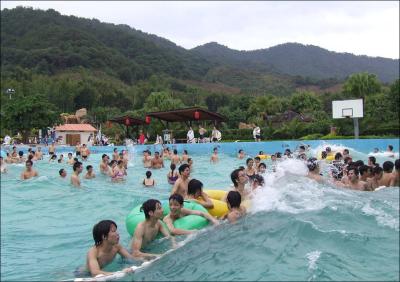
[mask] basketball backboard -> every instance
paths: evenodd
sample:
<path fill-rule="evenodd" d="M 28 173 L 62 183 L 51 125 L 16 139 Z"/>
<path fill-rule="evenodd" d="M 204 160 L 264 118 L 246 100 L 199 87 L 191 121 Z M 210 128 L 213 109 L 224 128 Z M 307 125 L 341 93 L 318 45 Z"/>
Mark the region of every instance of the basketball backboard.
<path fill-rule="evenodd" d="M 332 101 L 332 116 L 334 119 L 347 118 L 362 118 L 363 116 L 363 99 L 355 99 L 353 100 L 344 100 Z"/>

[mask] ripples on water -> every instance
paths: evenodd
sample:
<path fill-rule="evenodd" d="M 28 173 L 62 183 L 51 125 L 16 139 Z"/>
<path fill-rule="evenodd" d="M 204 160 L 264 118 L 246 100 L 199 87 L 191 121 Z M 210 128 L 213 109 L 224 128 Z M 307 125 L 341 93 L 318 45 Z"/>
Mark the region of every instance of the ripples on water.
<path fill-rule="evenodd" d="M 144 269 L 123 279 L 130 281 L 208 280 L 213 281 L 252 280 L 399 280 L 399 188 L 384 189 L 376 192 L 360 192 L 334 188 L 328 185 L 318 184 L 304 177 L 307 171 L 301 161 L 289 160 L 279 164 L 276 173 L 266 173 L 266 186 L 256 193 L 250 214 L 234 225 L 224 224 L 201 231 L 180 248 Z M 157 184 L 155 189 L 143 188 L 141 184 L 145 171 L 140 164 L 140 160 L 137 156 L 130 165 L 127 182 L 115 184 L 98 173 L 95 180 L 83 180 L 83 189 L 76 189 L 69 186 L 69 180 L 58 179 L 58 170 L 64 166 L 70 175 L 72 169 L 66 165 L 56 164 L 50 165 L 45 161 L 34 164 L 41 177 L 23 182 L 17 179 L 23 167 L 9 166 L 10 172 L 1 178 L 2 193 L 1 202 L 1 280 L 59 280 L 72 278 L 74 269 L 85 264 L 86 252 L 93 243 L 91 231 L 94 224 L 102 219 L 112 219 L 116 221 L 121 238 L 121 244 L 128 248 L 130 239 L 125 227 L 125 217 L 133 207 L 150 198 L 166 199 L 171 187 L 166 182 L 167 168 L 152 171 Z M 244 162 L 222 154 L 220 164 L 209 166 L 209 156 L 194 156 L 195 165 L 192 176 L 202 181 L 206 187 L 226 189 L 230 186 L 229 172 Z M 164 252 L 171 246 L 165 239 L 151 243 L 148 249 L 154 252 Z M 133 263 L 117 259 L 105 269 L 115 271 Z M 99 155 L 93 156 L 91 160 L 83 165 L 92 164 L 98 172 Z M 354 159 L 366 160 L 367 155 L 355 151 Z"/>

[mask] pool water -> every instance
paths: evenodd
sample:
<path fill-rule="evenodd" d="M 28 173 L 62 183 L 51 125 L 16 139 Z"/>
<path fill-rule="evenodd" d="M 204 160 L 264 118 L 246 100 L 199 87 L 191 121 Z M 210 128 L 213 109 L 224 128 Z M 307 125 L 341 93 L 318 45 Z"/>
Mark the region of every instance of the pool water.
<path fill-rule="evenodd" d="M 247 280 L 399 280 L 399 188 L 389 188 L 374 192 L 359 192 L 318 184 L 304 177 L 306 170 L 300 161 L 291 159 L 279 163 L 275 173 L 269 172 L 265 175 L 266 185 L 256 193 L 250 214 L 232 226 L 224 223 L 216 227 L 208 227 L 178 249 L 136 273 L 127 276 L 122 280 L 131 281 L 209 280 L 216 281 Z M 74 278 L 73 271 L 85 264 L 87 250 L 93 245 L 92 230 L 94 224 L 103 219 L 112 219 L 117 223 L 120 236 L 120 244 L 129 249 L 130 237 L 125 228 L 125 218 L 131 209 L 149 198 L 167 199 L 171 189 L 166 179 L 169 168 L 169 161 L 165 162 L 166 168 L 152 171 L 157 186 L 153 188 L 146 188 L 141 184 L 146 172 L 141 163 L 141 150 L 130 151 L 131 158 L 125 183 L 113 183 L 99 172 L 100 153 L 92 155 L 84 165 L 93 165 L 97 176 L 94 180 L 82 180 L 82 189 L 73 188 L 68 181 L 73 169 L 66 164 L 48 163 L 48 156 L 33 165 L 40 177 L 25 181 L 18 180 L 24 165 L 8 165 L 9 173 L 1 175 L 1 280 L 27 281 L 38 280 L 54 281 Z M 190 154 L 194 159 L 194 167 L 191 176 L 202 181 L 205 187 L 228 190 L 231 184 L 229 176 L 231 171 L 240 165 L 245 165 L 245 160 L 238 160 L 235 153 L 221 149 L 219 164 L 210 164 L 210 154 Z M 163 252 L 170 248 L 169 242 L 161 239 L 148 246 L 148 251 Z M 119 258 L 105 268 L 110 271 L 116 271 L 133 264 Z M 370 150 L 359 151 L 347 145 L 354 160 L 361 159 L 366 162 Z M 58 175 L 59 168 L 67 168 L 67 180 L 61 180 Z M 384 154 L 376 156 L 379 163 L 389 159 Z M 314 148 L 308 155 L 314 155 L 320 148 Z M 329 144 L 334 150 L 336 144 Z M 266 164 L 271 168 L 269 159 Z"/>

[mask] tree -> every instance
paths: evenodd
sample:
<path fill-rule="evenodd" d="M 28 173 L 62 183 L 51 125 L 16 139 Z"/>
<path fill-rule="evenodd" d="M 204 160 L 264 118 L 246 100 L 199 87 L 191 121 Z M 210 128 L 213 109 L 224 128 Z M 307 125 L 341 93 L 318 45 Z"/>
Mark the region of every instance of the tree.
<path fill-rule="evenodd" d="M 14 99 L 5 105 L 4 110 L 4 117 L 1 117 L 5 127 L 21 132 L 23 137 L 23 141 L 26 142 L 30 131 L 34 128 L 42 128 L 55 125 L 59 117 L 55 109 L 54 105 L 49 103 L 43 95 L 28 95 L 24 96 L 19 96 L 18 99 Z"/>
<path fill-rule="evenodd" d="M 301 112 L 310 112 L 320 110 L 322 109 L 322 103 L 320 99 L 312 92 L 297 92 L 291 97 L 290 102 L 291 108 L 295 111 L 300 113 Z"/>
<path fill-rule="evenodd" d="M 379 93 L 381 90 L 381 85 L 379 81 L 375 75 L 364 72 L 363 73 L 359 73 L 351 75 L 346 81 L 343 87 L 343 91 L 348 98 L 364 98 L 369 95 Z"/>

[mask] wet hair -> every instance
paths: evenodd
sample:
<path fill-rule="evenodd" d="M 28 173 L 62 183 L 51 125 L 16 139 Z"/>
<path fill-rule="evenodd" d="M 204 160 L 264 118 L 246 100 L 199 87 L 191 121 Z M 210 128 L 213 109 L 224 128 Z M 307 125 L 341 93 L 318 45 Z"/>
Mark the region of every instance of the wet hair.
<path fill-rule="evenodd" d="M 400 159 L 396 159 L 398 160 L 395 160 L 394 166 L 396 170 L 399 170 L 400 168 Z"/>
<path fill-rule="evenodd" d="M 307 161 L 307 166 L 309 170 L 309 171 L 313 171 L 317 168 L 318 164 L 318 162 L 316 158 L 312 157 L 313 158 L 309 158 Z"/>
<path fill-rule="evenodd" d="M 72 156 L 73 155 L 70 151 L 68 154 L 68 156 Z"/>
<path fill-rule="evenodd" d="M 235 191 L 229 191 L 227 195 L 227 201 L 229 204 L 231 208 L 239 208 L 241 203 L 241 196 L 239 192 Z"/>
<path fill-rule="evenodd" d="M 252 182 L 257 181 L 261 187 L 262 186 L 264 185 L 264 177 L 258 174 L 256 174 L 257 175 L 254 175 L 253 180 L 254 181 Z"/>
<path fill-rule="evenodd" d="M 158 155 L 160 154 L 158 151 L 154 151 L 156 152 L 153 154 Z"/>
<path fill-rule="evenodd" d="M 359 171 L 360 175 L 364 175 L 365 173 L 372 172 L 372 171 L 371 167 L 370 167 L 366 165 L 362 165 L 359 167 Z"/>
<path fill-rule="evenodd" d="M 190 163 L 188 162 L 192 161 L 192 158 L 188 158 L 187 162 Z"/>
<path fill-rule="evenodd" d="M 180 175 L 186 168 L 190 168 L 191 167 L 187 164 L 184 164 L 180 165 L 178 170 L 179 172 Z"/>
<path fill-rule="evenodd" d="M 28 152 L 31 152 L 32 150 L 32 148 L 28 148 Z"/>
<path fill-rule="evenodd" d="M 29 156 L 28 154 L 28 160 L 32 160 L 34 156 L 30 154 Z"/>
<path fill-rule="evenodd" d="M 266 164 L 263 162 L 261 162 L 258 167 L 258 168 L 263 167 L 266 169 Z"/>
<path fill-rule="evenodd" d="M 238 181 L 237 181 L 239 177 L 238 175 L 241 170 L 242 172 L 242 169 L 238 168 L 240 169 L 236 169 L 233 171 L 232 172 L 230 176 L 231 178 L 231 180 L 236 188 L 238 185 Z"/>
<path fill-rule="evenodd" d="M 66 169 L 60 169 L 59 172 L 60 177 L 62 174 L 65 170 Z"/>
<path fill-rule="evenodd" d="M 158 200 L 154 199 L 150 199 L 146 201 L 142 204 L 142 205 L 140 209 L 141 212 L 145 212 L 144 213 L 146 219 L 150 218 L 150 214 L 149 213 L 150 211 L 154 212 L 156 209 L 157 203 L 161 205 L 161 202 Z"/>
<path fill-rule="evenodd" d="M 377 175 L 381 173 L 383 171 L 382 167 L 381 167 L 377 165 L 378 166 L 374 166 L 372 169 L 372 171 L 373 175 Z"/>
<path fill-rule="evenodd" d="M 118 160 L 117 163 L 117 165 L 119 165 L 123 163 L 123 161 L 122 160 Z"/>
<path fill-rule="evenodd" d="M 385 161 L 382 166 L 383 167 L 383 171 L 387 173 L 391 173 L 393 171 L 394 163 L 391 161 Z"/>
<path fill-rule="evenodd" d="M 343 158 L 343 157 L 342 153 L 338 152 L 334 155 L 336 156 L 333 158 L 337 161 Z"/>
<path fill-rule="evenodd" d="M 347 164 L 351 162 L 352 158 L 350 157 L 345 157 L 344 159 L 344 163 Z"/>
<path fill-rule="evenodd" d="M 188 154 L 188 152 L 186 149 L 184 150 L 183 151 L 184 154 Z"/>
<path fill-rule="evenodd" d="M 327 153 L 331 152 L 331 148 L 329 146 L 325 148 L 325 150 Z"/>
<path fill-rule="evenodd" d="M 214 152 L 218 150 L 218 147 L 214 147 L 213 150 Z"/>
<path fill-rule="evenodd" d="M 326 151 L 322 151 L 321 153 L 321 157 L 322 159 L 326 159 L 327 155 L 327 152 Z"/>
<path fill-rule="evenodd" d="M 169 198 L 169 202 L 173 200 L 176 201 L 182 206 L 183 204 L 184 199 L 183 198 L 180 194 L 174 193 L 176 194 L 172 194 Z"/>
<path fill-rule="evenodd" d="M 200 192 L 202 191 L 203 183 L 200 181 L 196 179 L 193 179 L 189 181 L 188 186 L 188 193 L 189 195 L 193 195 L 197 193 L 196 192 L 200 191 Z"/>
<path fill-rule="evenodd" d="M 278 152 L 275 154 L 277 158 L 281 158 L 282 155 L 281 152 Z"/>
<path fill-rule="evenodd" d="M 88 170 L 94 167 L 91 165 L 87 165 L 89 166 L 86 166 L 87 171 Z"/>
<path fill-rule="evenodd" d="M 369 156 L 368 158 L 370 162 L 374 165 L 376 164 L 376 158 L 373 156 Z"/>
<path fill-rule="evenodd" d="M 174 149 L 173 152 L 174 154 L 178 154 L 177 149 Z"/>
<path fill-rule="evenodd" d="M 354 163 L 357 167 L 358 168 L 363 165 L 364 165 L 364 162 L 362 160 L 358 160 Z"/>
<path fill-rule="evenodd" d="M 239 154 L 244 151 L 241 149 L 238 151 Z"/>
<path fill-rule="evenodd" d="M 117 163 L 117 161 L 115 160 L 111 160 L 109 164 L 109 166 L 111 166 L 115 163 Z"/>
<path fill-rule="evenodd" d="M 264 152 L 263 151 L 259 151 L 259 155 L 264 155 Z"/>
<path fill-rule="evenodd" d="M 29 163 L 32 167 L 33 166 L 33 162 L 31 160 L 28 160 L 24 163 L 27 164 Z"/>
<path fill-rule="evenodd" d="M 82 164 L 82 163 L 78 161 L 74 163 L 73 166 L 73 171 L 76 171 Z"/>
<path fill-rule="evenodd" d="M 53 154 L 51 157 L 51 159 L 56 159 L 57 157 L 57 155 Z"/>
<path fill-rule="evenodd" d="M 77 157 L 75 157 L 74 160 L 74 162 L 78 162 L 79 161 Z"/>
<path fill-rule="evenodd" d="M 92 233 L 93 233 L 93 238 L 95 242 L 95 246 L 99 246 L 107 236 L 111 229 L 112 225 L 114 225 L 117 229 L 117 225 L 114 221 L 110 220 L 103 220 L 94 225 Z"/>
<path fill-rule="evenodd" d="M 107 156 L 107 154 L 103 154 L 101 158 L 103 159 L 103 158 Z"/>
<path fill-rule="evenodd" d="M 19 151 L 18 154 L 21 158 L 23 155 L 23 151 Z"/>
<path fill-rule="evenodd" d="M 347 171 L 353 170 L 355 175 L 358 176 L 359 175 L 359 171 L 357 167 L 353 165 L 352 165 L 348 167 Z"/>
<path fill-rule="evenodd" d="M 152 173 L 152 172 L 148 170 L 149 171 L 145 171 L 147 172 L 145 173 L 147 178 L 149 179 L 151 177 Z"/>
<path fill-rule="evenodd" d="M 176 168 L 176 166 L 173 162 L 170 166 L 170 168 L 173 172 Z"/>
<path fill-rule="evenodd" d="M 349 154 L 349 150 L 348 149 L 344 149 L 343 152 L 344 153 Z"/>
<path fill-rule="evenodd" d="M 245 169 L 245 167 L 244 166 L 240 166 L 237 168 L 241 171 L 244 171 Z"/>
<path fill-rule="evenodd" d="M 251 158 L 248 158 L 246 161 L 247 166 L 248 165 L 250 161 L 255 161 Z"/>
<path fill-rule="evenodd" d="M 260 161 L 261 159 L 261 158 L 257 156 L 253 159 L 256 160 Z"/>
<path fill-rule="evenodd" d="M 301 148 L 299 149 L 305 150 L 305 146 L 302 145 L 298 147 Z"/>
<path fill-rule="evenodd" d="M 390 150 L 391 152 L 393 150 L 393 146 L 392 145 L 388 145 L 388 147 Z"/>

